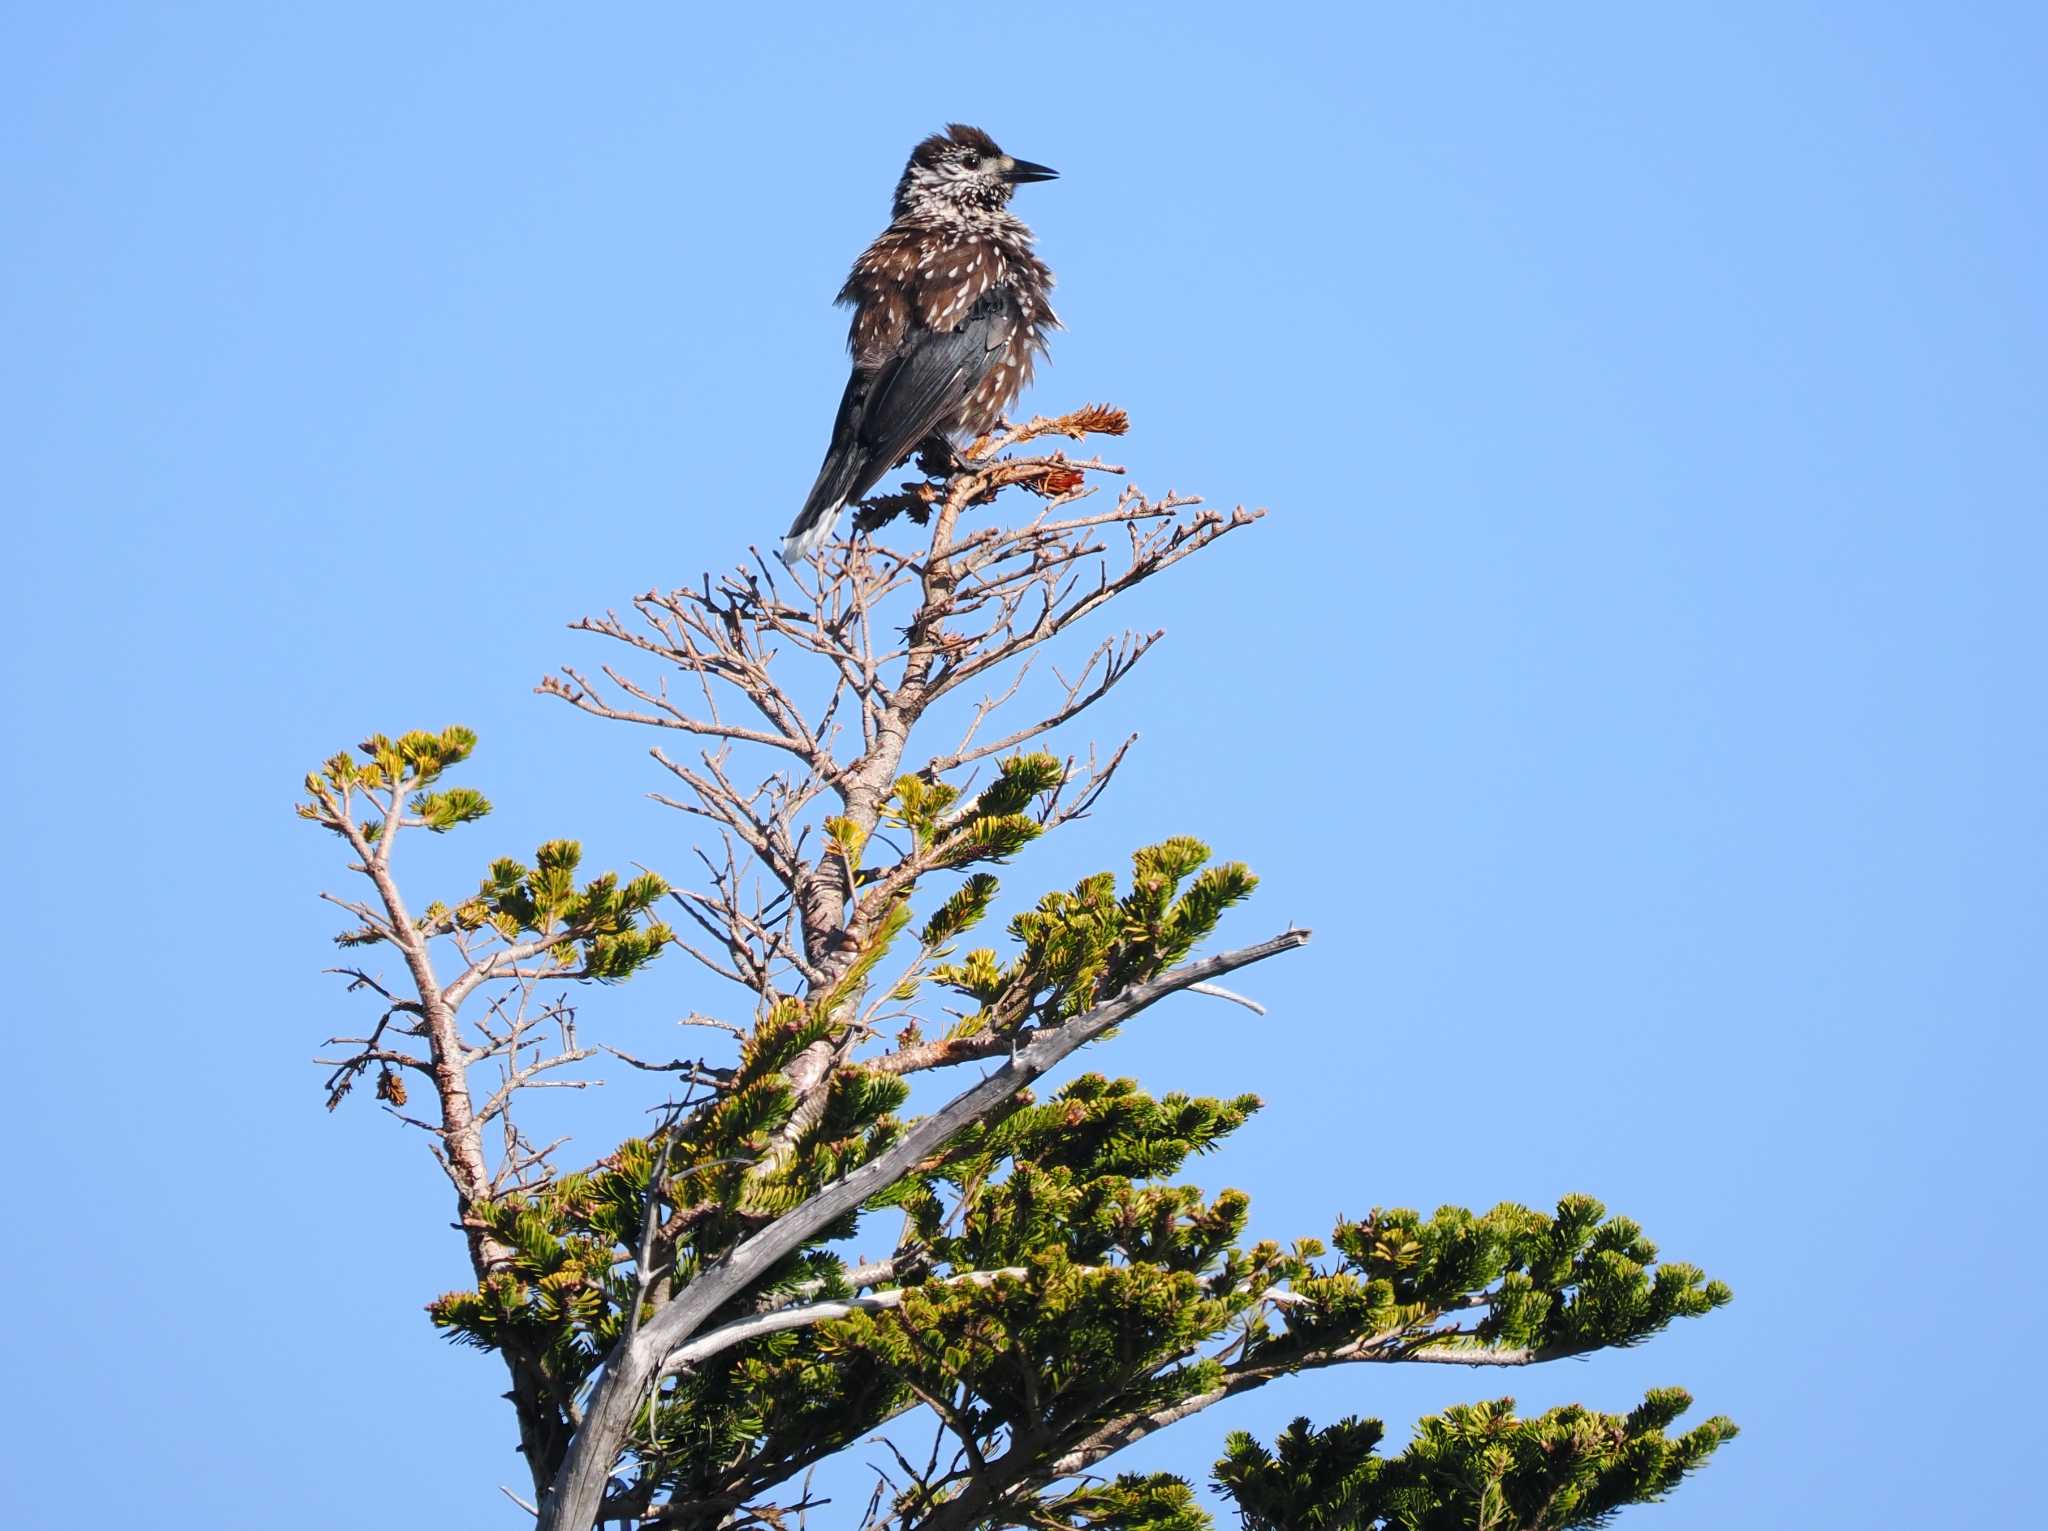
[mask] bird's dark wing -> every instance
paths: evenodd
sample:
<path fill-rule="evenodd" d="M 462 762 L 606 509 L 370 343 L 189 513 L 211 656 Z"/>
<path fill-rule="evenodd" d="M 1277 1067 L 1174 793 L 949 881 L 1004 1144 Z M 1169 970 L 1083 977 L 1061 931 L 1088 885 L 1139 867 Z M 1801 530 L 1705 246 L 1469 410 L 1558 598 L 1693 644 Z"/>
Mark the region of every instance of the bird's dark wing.
<path fill-rule="evenodd" d="M 1016 330 L 1016 315 L 1007 293 L 999 289 L 984 295 L 961 324 L 949 331 L 910 329 L 897 353 L 877 371 L 860 408 L 858 438 L 869 457 L 846 496 L 855 500 L 959 409 L 1006 351 Z"/>
<path fill-rule="evenodd" d="M 872 368 L 857 363 L 843 393 L 828 450 L 812 489 L 783 541 L 783 557 L 791 563 L 810 554 L 829 536 L 833 521 L 843 504 L 863 497 L 893 467 L 957 412 L 1003 357 L 1019 329 L 1016 306 L 1005 289 L 986 292 L 960 324 L 944 332 L 909 324 L 893 354 Z"/>

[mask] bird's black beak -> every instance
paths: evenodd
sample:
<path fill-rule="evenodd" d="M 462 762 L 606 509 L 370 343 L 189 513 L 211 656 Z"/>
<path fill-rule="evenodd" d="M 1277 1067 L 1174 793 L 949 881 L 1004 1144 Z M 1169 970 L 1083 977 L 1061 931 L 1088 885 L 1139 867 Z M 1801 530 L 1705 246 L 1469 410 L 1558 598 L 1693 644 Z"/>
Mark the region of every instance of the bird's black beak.
<path fill-rule="evenodd" d="M 1004 178 L 1012 183 L 1036 182 L 1058 179 L 1058 172 L 1046 166 L 1023 160 L 1009 159 L 1003 172 Z"/>

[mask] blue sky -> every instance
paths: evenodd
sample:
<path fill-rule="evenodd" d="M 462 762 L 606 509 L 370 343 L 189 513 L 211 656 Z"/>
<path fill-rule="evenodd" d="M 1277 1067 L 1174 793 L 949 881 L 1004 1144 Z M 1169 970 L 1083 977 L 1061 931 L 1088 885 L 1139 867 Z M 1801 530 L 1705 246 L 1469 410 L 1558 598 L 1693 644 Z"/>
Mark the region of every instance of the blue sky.
<path fill-rule="evenodd" d="M 1323 1374 L 1178 1427 L 1146 1459 L 1203 1477 L 1226 1428 L 1366 1411 L 1390 1422 L 1480 1395 L 1627 1408 L 1646 1386 L 1679 1382 L 1746 1431 L 1693 1486 L 1629 1526 L 2011 1524 L 2035 1506 L 2025 1409 L 2039 1349 L 2043 904 L 2044 218 L 2047 23 L 2038 7 L 1866 5 L 1623 6 L 866 8 L 13 6 L 0 19 L 0 470 L 14 554 L 5 646 L 15 935 L 10 1243 L 9 1520 L 45 1526 L 122 1503 L 165 1528 L 520 1523 L 494 1486 L 520 1478 L 494 1363 L 447 1349 L 419 1312 L 462 1268 L 423 1146 L 359 1100 L 327 1116 L 309 1056 L 357 1013 L 322 976 L 338 860 L 289 810 L 306 766 L 369 730 L 469 722 L 496 817 L 413 862 L 414 887 L 461 890 L 489 856 L 576 833 L 595 862 L 686 866 L 688 826 L 653 804 L 643 743 L 530 694 L 553 665 L 596 657 L 563 623 L 730 561 L 779 532 L 810 481 L 844 371 L 833 294 L 918 135 L 962 117 L 1066 175 L 1024 194 L 1068 322 L 1032 402 L 1118 401 L 1137 421 L 1120 454 L 1143 484 L 1270 506 L 1271 519 L 1132 601 L 1170 636 L 1095 725 L 1144 738 L 1101 815 L 1009 876 L 1035 892 L 1169 832 L 1198 832 L 1267 879 L 1231 935 L 1311 923 L 1317 944 L 1248 980 L 1270 1017 L 1184 1000 L 1091 1060 L 1160 1088 L 1261 1092 L 1270 1108 L 1194 1178 L 1251 1190 L 1259 1234 L 1321 1233 L 1334 1212 L 1594 1193 L 1736 1288 L 1735 1306 L 1636 1351 L 1522 1373 Z M 584 1023 L 652 1052 L 695 993 L 679 969 L 594 998 Z M 625 1090 L 592 1108 L 595 1138 L 639 1119 Z"/>

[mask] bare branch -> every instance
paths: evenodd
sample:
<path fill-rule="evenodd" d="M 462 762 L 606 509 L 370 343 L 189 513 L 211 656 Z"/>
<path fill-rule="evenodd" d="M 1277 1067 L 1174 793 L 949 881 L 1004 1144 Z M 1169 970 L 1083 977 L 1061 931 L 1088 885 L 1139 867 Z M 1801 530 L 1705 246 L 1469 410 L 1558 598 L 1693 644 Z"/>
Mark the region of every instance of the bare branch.
<path fill-rule="evenodd" d="M 537 1516 L 538 1511 L 535 1505 L 523 1498 L 506 1485 L 500 1485 L 500 1492 L 530 1515 Z"/>
<path fill-rule="evenodd" d="M 1268 1013 L 1263 1005 L 1231 990 L 1216 985 L 1201 984 L 1192 986 L 1190 991 L 1224 999 L 1239 1005 L 1259 1015 Z"/>

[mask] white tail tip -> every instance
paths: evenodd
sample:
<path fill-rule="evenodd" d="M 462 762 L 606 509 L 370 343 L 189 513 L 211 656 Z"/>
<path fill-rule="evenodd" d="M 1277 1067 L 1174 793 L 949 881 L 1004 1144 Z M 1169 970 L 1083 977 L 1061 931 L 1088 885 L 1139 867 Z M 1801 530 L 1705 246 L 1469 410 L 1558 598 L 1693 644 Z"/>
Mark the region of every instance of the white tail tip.
<path fill-rule="evenodd" d="M 831 540 L 840 507 L 835 506 L 808 528 L 793 532 L 783 539 L 779 555 L 782 562 L 792 567 L 813 556 Z"/>

